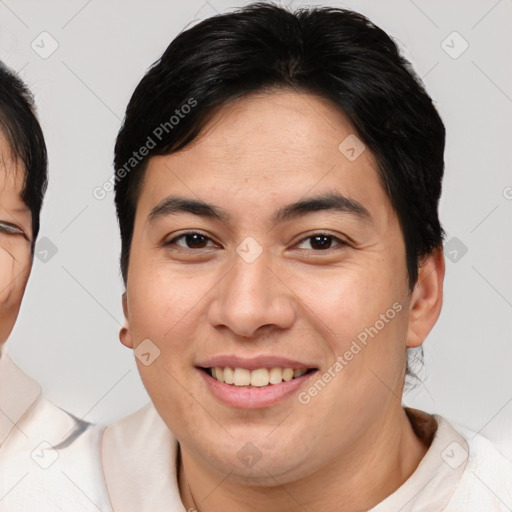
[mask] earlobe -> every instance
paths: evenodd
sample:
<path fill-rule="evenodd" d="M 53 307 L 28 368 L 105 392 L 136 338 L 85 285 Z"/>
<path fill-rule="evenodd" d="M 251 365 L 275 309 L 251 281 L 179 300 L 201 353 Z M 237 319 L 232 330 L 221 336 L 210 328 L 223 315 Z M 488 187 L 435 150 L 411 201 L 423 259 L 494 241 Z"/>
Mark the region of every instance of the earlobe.
<path fill-rule="evenodd" d="M 443 298 L 443 283 L 445 271 L 445 264 L 443 250 L 440 246 L 422 260 L 419 270 L 418 280 L 413 291 L 411 299 L 409 315 L 409 325 L 407 339 L 407 347 L 411 348 L 420 346 L 423 342 L 437 321 L 439 317 L 441 310 Z"/>
<path fill-rule="evenodd" d="M 122 344 L 129 348 L 133 349 L 134 345 L 132 336 L 130 330 L 128 309 L 126 292 L 124 292 L 122 296 L 122 303 L 123 311 L 125 319 L 124 326 L 120 330 L 119 334 L 119 338 Z"/>

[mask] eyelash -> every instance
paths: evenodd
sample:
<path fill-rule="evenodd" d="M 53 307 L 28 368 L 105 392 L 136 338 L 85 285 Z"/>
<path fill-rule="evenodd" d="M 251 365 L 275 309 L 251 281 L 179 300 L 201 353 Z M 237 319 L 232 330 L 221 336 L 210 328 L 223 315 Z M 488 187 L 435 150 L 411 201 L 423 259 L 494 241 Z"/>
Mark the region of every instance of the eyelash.
<path fill-rule="evenodd" d="M 300 240 L 297 244 L 301 244 L 307 240 L 312 239 L 316 237 L 323 237 L 330 238 L 338 244 L 338 249 L 349 245 L 348 243 L 333 235 L 326 233 L 319 232 L 310 235 Z M 208 241 L 212 241 L 212 239 L 202 233 L 195 231 L 191 231 L 182 234 L 168 241 L 164 242 L 164 246 L 168 247 L 169 246 L 176 244 L 176 241 L 186 237 L 194 235 L 198 235 L 204 238 Z M 188 251 L 194 251 L 204 249 L 208 249 L 208 247 L 197 248 L 197 249 L 186 247 L 180 246 L 178 245 L 179 248 Z M 330 247 L 326 249 L 311 249 L 315 252 L 327 252 L 334 248 Z"/>

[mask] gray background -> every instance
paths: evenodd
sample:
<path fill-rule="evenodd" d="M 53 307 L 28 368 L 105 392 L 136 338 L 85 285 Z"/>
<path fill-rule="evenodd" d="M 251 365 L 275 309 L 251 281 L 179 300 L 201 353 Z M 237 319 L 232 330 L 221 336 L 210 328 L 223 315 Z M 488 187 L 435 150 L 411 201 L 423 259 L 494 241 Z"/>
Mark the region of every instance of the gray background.
<path fill-rule="evenodd" d="M 35 94 L 49 150 L 51 179 L 43 212 L 41 237 L 48 246 L 40 245 L 18 323 L 9 343 L 10 354 L 25 370 L 41 382 L 48 397 L 57 404 L 90 421 L 108 422 L 135 410 L 149 400 L 139 379 L 132 353 L 120 344 L 117 336 L 123 320 L 120 300 L 123 289 L 117 264 L 120 247 L 112 193 L 102 200 L 94 199 L 92 191 L 110 177 L 114 142 L 129 96 L 149 65 L 158 58 L 171 40 L 187 25 L 248 2 L 209 0 L 143 2 L 91 0 L 44 1 L 0 0 L 0 58 L 19 72 Z M 436 412 L 497 439 L 512 420 L 512 242 L 511 229 L 512 201 L 511 145 L 512 117 L 511 0 L 454 1 L 390 0 L 382 1 L 321 2 L 325 5 L 353 8 L 367 15 L 397 40 L 436 102 L 447 129 L 446 173 L 440 212 L 447 235 L 447 272 L 442 316 L 426 342 L 424 383 L 404 398 L 408 405 Z M 53 43 L 59 47 L 45 58 Z M 288 1 L 294 8 L 305 3 Z"/>

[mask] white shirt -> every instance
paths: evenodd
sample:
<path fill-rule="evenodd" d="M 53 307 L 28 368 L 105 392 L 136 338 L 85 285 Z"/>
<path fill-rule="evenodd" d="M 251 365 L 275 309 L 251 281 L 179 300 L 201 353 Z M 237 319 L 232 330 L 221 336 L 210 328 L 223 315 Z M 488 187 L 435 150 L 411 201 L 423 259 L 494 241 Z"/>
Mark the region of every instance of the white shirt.
<path fill-rule="evenodd" d="M 512 462 L 497 450 L 490 441 L 480 435 L 461 429 L 457 430 L 439 415 L 430 416 L 420 411 L 406 409 L 415 430 L 421 436 L 422 427 L 429 424 L 437 427 L 436 431 L 422 433 L 433 438 L 430 447 L 414 473 L 402 486 L 369 512 L 510 512 L 512 508 Z M 177 465 L 178 443 L 152 405 L 150 404 L 135 413 L 107 427 L 104 433 L 102 445 L 103 467 L 113 512 L 186 512 L 180 498 L 177 479 Z"/>
<path fill-rule="evenodd" d="M 42 397 L 40 385 L 22 372 L 7 354 L 3 353 L 0 358 L 0 512 L 106 512 L 111 511 L 102 474 L 99 452 L 102 430 L 63 411 Z"/>

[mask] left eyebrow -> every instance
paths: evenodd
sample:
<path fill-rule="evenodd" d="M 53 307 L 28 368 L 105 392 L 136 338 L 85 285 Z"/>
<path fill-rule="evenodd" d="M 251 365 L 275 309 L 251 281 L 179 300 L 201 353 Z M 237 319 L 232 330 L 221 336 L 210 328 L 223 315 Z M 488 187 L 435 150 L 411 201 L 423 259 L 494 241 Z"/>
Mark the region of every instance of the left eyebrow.
<path fill-rule="evenodd" d="M 282 208 L 274 215 L 273 220 L 276 223 L 280 223 L 308 214 L 320 211 L 331 211 L 348 214 L 352 215 L 366 222 L 371 222 L 372 218 L 369 212 L 360 202 L 337 193 L 328 193 L 303 199 Z"/>
<path fill-rule="evenodd" d="M 287 205 L 273 214 L 272 221 L 277 224 L 319 211 L 333 211 L 352 215 L 366 222 L 372 222 L 372 218 L 369 212 L 360 202 L 337 193 L 327 193 L 320 195 L 306 198 Z M 151 210 L 148 217 L 149 221 L 165 216 L 177 213 L 190 213 L 195 215 L 228 223 L 231 217 L 225 210 L 214 205 L 201 201 L 178 196 L 169 196 L 163 200 Z"/>

